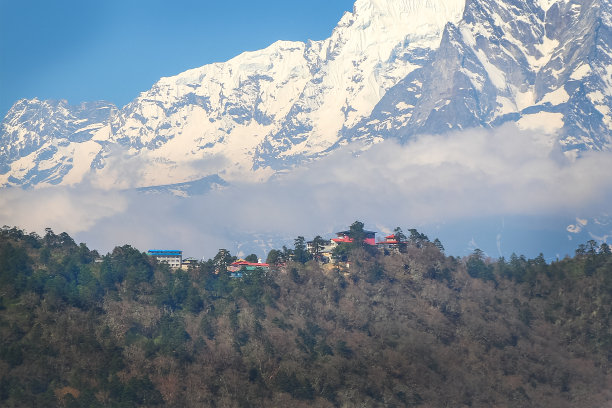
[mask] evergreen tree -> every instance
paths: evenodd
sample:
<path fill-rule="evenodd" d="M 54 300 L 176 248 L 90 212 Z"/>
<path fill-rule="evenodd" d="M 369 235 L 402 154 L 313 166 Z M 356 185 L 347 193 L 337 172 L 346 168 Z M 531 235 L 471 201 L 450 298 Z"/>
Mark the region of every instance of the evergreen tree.
<path fill-rule="evenodd" d="M 268 254 L 266 261 L 269 265 L 278 265 L 284 262 L 285 261 L 283 252 L 275 249 L 272 249 Z"/>
<path fill-rule="evenodd" d="M 300 263 L 305 263 L 310 259 L 310 255 L 307 250 L 304 236 L 298 236 L 294 241 L 293 261 Z"/>
<path fill-rule="evenodd" d="M 315 260 L 320 261 L 321 255 L 321 251 L 324 249 L 325 245 L 325 240 L 320 236 L 318 235 L 313 239 L 312 244 L 312 254 Z"/>
<path fill-rule="evenodd" d="M 366 236 L 363 223 L 359 221 L 355 221 L 349 228 L 349 236 L 353 241 L 353 245 L 358 247 L 363 246 Z"/>
<path fill-rule="evenodd" d="M 433 243 L 440 251 L 440 252 L 444 253 L 445 250 L 444 247 L 441 242 L 437 237 L 433 242 Z"/>
<path fill-rule="evenodd" d="M 409 229 L 410 235 L 409 241 L 415 246 L 419 248 L 421 248 L 425 243 L 430 242 L 428 236 L 422 233 L 420 233 L 415 229 Z"/>
<path fill-rule="evenodd" d="M 227 249 L 220 249 L 213 259 L 213 262 L 218 273 L 223 273 L 227 271 L 227 266 L 232 263 L 236 259 L 230 253 Z"/>
<path fill-rule="evenodd" d="M 478 278 L 486 280 L 494 280 L 492 266 L 488 265 L 484 262 L 484 252 L 479 249 L 475 249 L 472 255 L 471 254 L 466 263 L 467 270 L 469 275 L 475 278 Z"/>
<path fill-rule="evenodd" d="M 394 229 L 394 239 L 397 243 L 398 251 L 403 252 L 406 250 L 407 244 L 406 242 L 407 238 L 400 227 L 399 226 Z"/>
<path fill-rule="evenodd" d="M 258 263 L 258 258 L 256 254 L 251 254 L 245 257 L 245 261 L 252 263 Z"/>

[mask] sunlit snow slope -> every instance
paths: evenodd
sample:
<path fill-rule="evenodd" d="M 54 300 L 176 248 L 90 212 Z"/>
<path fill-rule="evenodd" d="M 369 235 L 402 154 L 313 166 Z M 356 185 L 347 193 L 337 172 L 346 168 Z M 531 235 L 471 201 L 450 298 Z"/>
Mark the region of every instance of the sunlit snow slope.
<path fill-rule="evenodd" d="M 509 121 L 558 136 L 565 150 L 609 149 L 612 129 L 612 68 L 610 0 L 502 0 L 357 0 L 353 12 L 345 14 L 328 40 L 305 42 L 279 41 L 262 50 L 243 53 L 226 62 L 208 65 L 160 80 L 122 109 L 103 102 L 70 106 L 62 101 L 22 100 L 16 103 L 3 120 L 0 131 L 0 186 L 91 183 L 96 186 L 125 188 L 159 186 L 190 182 L 210 185 L 209 181 L 264 180 L 303 161 L 314 159 L 354 139 L 377 141 L 387 138 L 407 139 L 418 133 L 436 133 L 473 127 L 493 127 Z"/>
<path fill-rule="evenodd" d="M 452 129 L 462 129 L 479 126 L 493 127 L 509 121 L 518 122 L 519 127 L 547 133 L 558 138 L 564 150 L 609 150 L 612 134 L 612 41 L 611 26 L 612 5 L 610 0 L 506 0 L 502 1 L 468 0 L 463 18 L 458 24 L 449 23 L 439 46 L 428 63 L 411 73 L 385 95 L 369 117 L 345 135 L 346 139 L 384 137 L 408 138 L 419 133 L 439 133 Z"/>

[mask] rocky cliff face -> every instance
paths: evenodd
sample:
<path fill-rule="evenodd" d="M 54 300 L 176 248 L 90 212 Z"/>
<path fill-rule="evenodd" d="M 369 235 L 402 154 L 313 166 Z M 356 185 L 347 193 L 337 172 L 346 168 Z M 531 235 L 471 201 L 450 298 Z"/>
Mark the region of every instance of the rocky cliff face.
<path fill-rule="evenodd" d="M 68 183 L 82 180 L 70 177 L 75 172 L 83 174 L 95 168 L 97 164 L 96 158 L 102 147 L 108 141 L 111 120 L 118 114 L 116 107 L 109 103 L 103 102 L 83 103 L 77 106 L 71 106 L 65 101 L 42 101 L 34 100 L 21 100 L 15 103 L 2 122 L 0 137 L 0 178 L 3 185 L 13 185 L 32 186 L 41 183 L 51 184 Z"/>
<path fill-rule="evenodd" d="M 594 0 L 586 2 L 564 1 L 551 2 L 522 0 L 509 0 L 502 2 L 487 2 L 479 0 L 468 0 L 462 21 L 458 24 L 448 23 L 439 47 L 425 66 L 413 72 L 386 93 L 368 118 L 346 133 L 346 138 L 397 137 L 405 139 L 420 133 L 438 133 L 453 129 L 464 129 L 477 126 L 492 127 L 508 121 L 518 122 L 519 126 L 549 133 L 558 137 L 565 150 L 609 149 L 611 139 L 612 75 L 610 21 L 610 2 Z"/>

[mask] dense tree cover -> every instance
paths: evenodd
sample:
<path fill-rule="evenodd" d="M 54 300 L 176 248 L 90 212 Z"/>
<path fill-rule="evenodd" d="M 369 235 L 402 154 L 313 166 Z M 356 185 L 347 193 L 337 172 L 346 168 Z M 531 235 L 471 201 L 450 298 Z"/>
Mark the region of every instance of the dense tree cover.
<path fill-rule="evenodd" d="M 48 229 L 44 238 L 13 228 L 0 229 L 0 406 L 133 407 L 137 406 L 216 407 L 302 406 L 337 407 L 351 406 L 600 407 L 612 403 L 612 257 L 609 246 L 590 242 L 579 247 L 574 257 L 547 264 L 542 256 L 531 259 L 514 255 L 509 259 L 489 260 L 480 250 L 463 259 L 445 256 L 438 245 L 412 229 L 405 249 L 385 255 L 361 245 L 345 247 L 349 265 L 321 265 L 302 253 L 304 238 L 296 239 L 296 250 L 275 250 L 273 264 L 282 265 L 267 272 L 261 269 L 245 272 L 242 279 L 231 279 L 225 269 L 235 258 L 226 250 L 186 271 L 172 271 L 131 246 L 122 246 L 103 256 L 74 241 L 66 234 L 57 235 Z"/>

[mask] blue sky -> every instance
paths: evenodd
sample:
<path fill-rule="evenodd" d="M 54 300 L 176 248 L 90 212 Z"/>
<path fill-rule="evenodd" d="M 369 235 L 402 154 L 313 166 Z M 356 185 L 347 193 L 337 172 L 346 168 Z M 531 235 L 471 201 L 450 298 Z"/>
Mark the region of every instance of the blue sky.
<path fill-rule="evenodd" d="M 354 0 L 309 0 L 305 2 L 273 0 L 254 1 L 166 0 L 114 0 L 94 1 L 72 0 L 0 0 L 0 118 L 4 115 L 19 98 L 66 99 L 72 104 L 93 100 L 107 100 L 121 107 L 147 89 L 162 76 L 174 75 L 191 68 L 228 59 L 244 51 L 261 49 L 277 40 L 319 40 L 328 37 L 343 13 L 352 10 Z"/>

